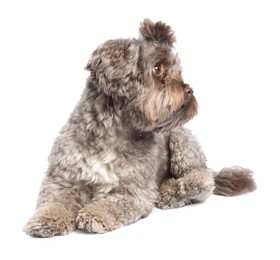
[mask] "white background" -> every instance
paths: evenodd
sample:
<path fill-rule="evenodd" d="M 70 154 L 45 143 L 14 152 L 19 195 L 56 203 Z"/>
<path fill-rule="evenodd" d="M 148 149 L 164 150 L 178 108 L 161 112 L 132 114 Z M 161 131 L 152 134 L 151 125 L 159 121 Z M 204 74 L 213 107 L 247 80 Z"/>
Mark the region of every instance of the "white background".
<path fill-rule="evenodd" d="M 0 218 L 2 240 L 0 254 L 1 259 L 176 259 L 270 259 L 280 259 L 279 238 L 280 227 L 279 200 L 279 136 L 280 40 L 280 5 L 275 1 L 237 1 L 155 1 L 150 0 L 128 1 L 70 1 L 21 1 L 3 0 L 0 4 L 0 129 L 1 177 L 0 200 L 1 205 Z M 67 236 L 48 239 L 36 239 L 26 236 L 22 231 L 23 225 L 33 213 L 40 183 L 47 166 L 47 159 L 53 140 L 73 109 L 83 89 L 88 72 L 83 70 L 92 51 L 106 39 L 117 38 L 138 37 L 139 23 L 147 17 L 155 21 L 163 20 L 175 30 L 177 38 L 176 50 L 180 55 L 184 69 L 184 78 L 193 88 L 200 105 L 199 115 L 188 125 L 199 138 L 208 158 L 209 166 L 216 169 L 237 164 L 253 169 L 258 186 L 258 191 L 247 195 L 231 198 L 213 196 L 204 203 L 167 211 L 155 209 L 149 217 L 125 228 L 102 235 L 74 232 Z"/>

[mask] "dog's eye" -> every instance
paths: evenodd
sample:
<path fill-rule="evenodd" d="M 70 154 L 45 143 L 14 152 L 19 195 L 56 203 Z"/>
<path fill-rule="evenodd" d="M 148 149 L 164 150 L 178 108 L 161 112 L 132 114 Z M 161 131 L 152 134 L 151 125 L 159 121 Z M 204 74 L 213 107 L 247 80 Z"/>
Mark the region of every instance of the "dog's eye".
<path fill-rule="evenodd" d="M 153 72 L 158 75 L 161 73 L 162 69 L 162 65 L 159 63 L 157 63 L 153 68 Z"/>

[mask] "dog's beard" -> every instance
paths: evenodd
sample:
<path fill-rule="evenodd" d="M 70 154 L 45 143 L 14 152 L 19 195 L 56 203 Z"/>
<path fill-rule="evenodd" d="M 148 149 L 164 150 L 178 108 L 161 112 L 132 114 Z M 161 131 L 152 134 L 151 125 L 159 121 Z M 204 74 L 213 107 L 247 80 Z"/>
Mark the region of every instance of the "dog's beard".
<path fill-rule="evenodd" d="M 198 106 L 196 99 L 192 94 L 186 94 L 186 89 L 191 90 L 188 86 L 184 88 L 181 84 L 172 82 L 172 84 L 164 86 L 164 88 L 153 88 L 153 91 L 148 92 L 148 90 L 143 89 L 143 93 L 137 93 L 141 95 L 130 104 L 128 111 L 129 111 L 128 116 L 136 128 L 141 131 L 156 132 L 162 132 L 167 131 L 178 126 L 181 126 L 191 119 L 196 115 Z"/>
<path fill-rule="evenodd" d="M 198 104 L 194 96 L 193 96 L 188 100 L 189 101 L 184 103 L 181 107 L 170 116 L 161 122 L 160 122 L 156 125 L 155 132 L 161 132 L 168 131 L 179 126 L 181 126 L 188 122 L 190 120 L 197 114 Z"/>

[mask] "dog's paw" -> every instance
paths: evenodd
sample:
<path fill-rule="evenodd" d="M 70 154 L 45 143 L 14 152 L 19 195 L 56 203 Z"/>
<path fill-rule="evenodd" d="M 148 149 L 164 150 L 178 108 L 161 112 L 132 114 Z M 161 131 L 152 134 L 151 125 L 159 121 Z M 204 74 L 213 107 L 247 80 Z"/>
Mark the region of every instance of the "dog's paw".
<path fill-rule="evenodd" d="M 30 236 L 46 238 L 51 237 L 58 235 L 65 235 L 72 231 L 74 226 L 73 223 L 70 222 L 65 219 L 61 218 L 57 219 L 53 219 L 48 217 L 39 217 L 35 216 L 28 221 L 24 228 L 24 232 Z"/>
<path fill-rule="evenodd" d="M 65 235 L 73 231 L 74 227 L 74 221 L 69 220 L 71 219 L 66 215 L 59 215 L 55 214 L 52 216 L 49 214 L 41 214 L 44 213 L 39 211 L 28 221 L 23 230 L 25 233 L 31 236 L 38 237 L 47 238 L 59 235 Z"/>
<path fill-rule="evenodd" d="M 214 189 L 214 181 L 212 176 L 206 172 L 200 171 L 202 172 L 196 171 L 194 172 L 197 175 L 188 175 L 181 178 L 177 179 L 172 178 L 165 181 L 160 188 L 160 192 L 157 203 L 158 207 L 163 209 L 176 208 L 181 207 L 185 205 L 190 204 L 197 202 L 202 202 L 212 194 Z"/>
<path fill-rule="evenodd" d="M 93 233 L 104 233 L 108 231 L 109 230 L 107 226 L 101 219 L 90 214 L 86 212 L 82 212 L 80 213 L 79 213 L 76 219 L 76 227 L 81 230 Z"/>
<path fill-rule="evenodd" d="M 117 228 L 118 227 L 115 222 L 114 218 L 109 214 L 102 216 L 100 214 L 96 214 L 89 212 L 85 210 L 81 210 L 76 219 L 76 226 L 78 229 L 92 233 L 104 233 Z"/>
<path fill-rule="evenodd" d="M 172 196 L 160 196 L 157 202 L 156 206 L 161 209 L 170 209 L 182 207 L 186 205 L 186 204 L 190 204 L 190 200 L 188 203 L 184 200 L 179 200 L 176 198 Z"/>

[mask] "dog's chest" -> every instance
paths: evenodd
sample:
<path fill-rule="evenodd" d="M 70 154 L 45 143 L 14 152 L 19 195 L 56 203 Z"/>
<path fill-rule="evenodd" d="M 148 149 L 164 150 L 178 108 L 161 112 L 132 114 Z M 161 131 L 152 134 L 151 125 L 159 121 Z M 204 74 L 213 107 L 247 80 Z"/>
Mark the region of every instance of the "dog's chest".
<path fill-rule="evenodd" d="M 83 167 L 81 178 L 86 180 L 92 183 L 99 184 L 109 184 L 113 186 L 117 183 L 119 178 L 115 172 L 114 161 L 116 160 L 117 156 L 114 151 L 113 151 L 109 149 L 108 150 L 101 152 L 103 153 L 98 153 L 94 151 L 90 151 L 92 152 L 84 159 Z"/>
<path fill-rule="evenodd" d="M 84 166 L 87 170 L 83 172 L 84 176 L 81 178 L 89 180 L 93 183 L 97 184 L 108 185 L 112 187 L 117 186 L 120 181 L 126 178 L 137 178 L 140 176 L 149 176 L 150 181 L 156 180 L 158 170 L 165 162 L 166 153 L 163 152 L 162 146 L 159 140 L 149 140 L 146 142 L 140 141 L 131 143 L 125 140 L 119 140 L 110 145 L 104 145 L 103 149 L 99 152 L 92 150 L 91 155 L 86 158 L 86 161 Z"/>

